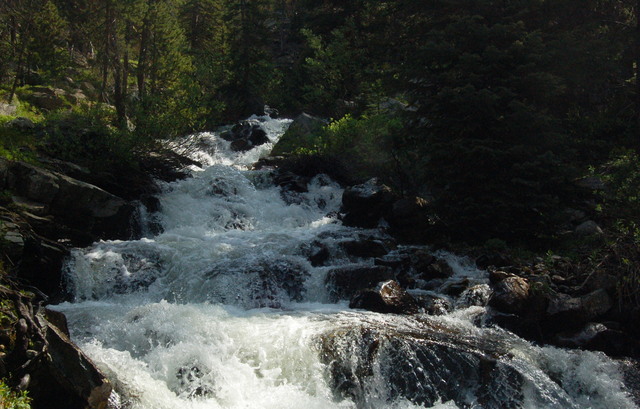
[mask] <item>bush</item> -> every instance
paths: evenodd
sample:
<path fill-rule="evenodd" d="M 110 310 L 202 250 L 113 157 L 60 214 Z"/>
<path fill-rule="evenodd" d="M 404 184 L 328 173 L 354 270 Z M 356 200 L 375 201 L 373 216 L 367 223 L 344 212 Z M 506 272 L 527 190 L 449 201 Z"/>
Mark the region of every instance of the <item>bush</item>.
<path fill-rule="evenodd" d="M 130 132 L 121 130 L 112 125 L 115 114 L 111 108 L 101 105 L 76 107 L 72 112 L 57 112 L 48 115 L 44 122 L 45 135 L 45 148 L 49 154 L 61 159 L 71 161 L 95 170 L 105 170 L 115 167 L 129 166 L 135 163 L 136 153 L 144 149 L 145 141 L 136 139 Z"/>
<path fill-rule="evenodd" d="M 14 392 L 2 381 L 0 381 L 0 408 L 7 409 L 30 409 L 31 407 L 30 403 L 31 399 L 27 395 L 27 391 L 18 392 Z"/>
<path fill-rule="evenodd" d="M 401 119 L 383 113 L 364 114 L 358 118 L 348 115 L 330 123 L 319 131 L 317 135 L 308 141 L 310 146 L 298 149 L 297 153 L 304 154 L 317 154 L 334 159 L 341 164 L 353 180 L 357 181 L 374 177 L 378 177 L 389 183 L 401 188 L 406 175 L 406 169 L 401 159 L 403 152 L 399 149 L 398 136 L 402 132 L 403 124 Z"/>

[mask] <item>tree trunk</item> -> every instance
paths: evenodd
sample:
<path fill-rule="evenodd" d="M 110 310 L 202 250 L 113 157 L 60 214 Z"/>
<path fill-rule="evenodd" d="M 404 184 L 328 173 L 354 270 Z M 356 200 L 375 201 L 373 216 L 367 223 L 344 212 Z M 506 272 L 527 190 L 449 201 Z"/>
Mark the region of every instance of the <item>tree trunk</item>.
<path fill-rule="evenodd" d="M 636 22 L 635 45 L 635 64 L 636 94 L 636 123 L 639 131 L 640 129 L 640 0 L 637 0 L 636 9 Z M 638 140 L 638 148 L 640 151 L 640 140 Z"/>
<path fill-rule="evenodd" d="M 111 56 L 111 47 L 112 37 L 113 21 L 111 0 L 106 0 L 105 5 L 104 51 L 102 61 L 102 78 L 100 94 L 101 94 L 101 98 L 104 102 L 108 102 L 107 91 L 107 87 L 109 68 L 112 59 Z"/>
<path fill-rule="evenodd" d="M 145 96 L 146 88 L 145 90 L 147 55 L 148 49 L 148 44 L 150 36 L 150 20 L 149 16 L 150 10 L 148 10 L 144 20 L 142 30 L 139 49 L 137 74 L 138 92 L 139 98 L 142 102 Z M 149 2 L 149 7 L 151 7 L 151 2 Z"/>
<path fill-rule="evenodd" d="M 9 104 L 11 104 L 17 88 L 19 84 L 20 80 L 24 75 L 24 57 L 26 45 L 24 41 L 22 42 L 20 50 L 18 54 L 18 59 L 16 72 L 9 95 L 7 99 Z"/>

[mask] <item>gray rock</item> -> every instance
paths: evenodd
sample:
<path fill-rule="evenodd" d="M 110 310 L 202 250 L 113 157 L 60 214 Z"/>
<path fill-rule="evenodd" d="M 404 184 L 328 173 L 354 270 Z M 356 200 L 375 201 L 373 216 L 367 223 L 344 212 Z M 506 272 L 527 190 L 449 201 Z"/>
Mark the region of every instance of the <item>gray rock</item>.
<path fill-rule="evenodd" d="M 21 98 L 38 108 L 51 111 L 59 109 L 63 107 L 67 104 L 63 98 L 64 92 L 63 90 L 40 87 L 33 87 L 26 93 Z"/>
<path fill-rule="evenodd" d="M 279 140 L 274 147 L 271 153 L 273 155 L 282 155 L 291 153 L 299 148 L 312 148 L 315 142 L 314 132 L 315 134 L 328 122 L 320 118 L 314 117 L 305 113 L 303 113 L 294 119 L 285 133 Z"/>
<path fill-rule="evenodd" d="M 19 117 L 7 122 L 6 126 L 21 130 L 30 130 L 35 128 L 35 124 L 29 119 L 24 117 Z"/>
<path fill-rule="evenodd" d="M 50 359 L 44 360 L 44 364 L 32 373 L 30 394 L 37 402 L 52 402 L 51 408 L 70 407 L 81 407 L 93 409 L 103 409 L 107 407 L 109 397 L 112 391 L 112 386 L 108 379 L 101 373 L 91 361 L 76 345 L 72 343 L 62 330 L 47 322 L 43 318 L 39 318 L 40 324 L 46 329 L 47 353 Z"/>
<path fill-rule="evenodd" d="M 606 189 L 606 184 L 600 177 L 594 176 L 586 177 L 580 179 L 575 182 L 577 186 L 592 190 L 602 190 Z"/>
<path fill-rule="evenodd" d="M 592 292 L 581 297 L 572 297 L 566 294 L 557 294 L 550 299 L 546 312 L 551 319 L 559 323 L 563 323 L 568 326 L 575 326 L 586 323 L 604 314 L 610 310 L 612 306 L 612 302 L 609 296 L 605 290 L 600 289 Z"/>
<path fill-rule="evenodd" d="M 0 115 L 11 116 L 15 115 L 17 112 L 17 106 L 13 104 L 1 103 L 0 104 Z"/>
<path fill-rule="evenodd" d="M 576 227 L 574 233 L 579 236 L 599 236 L 603 234 L 603 230 L 599 227 L 597 223 L 591 220 L 589 220 L 582 223 Z"/>

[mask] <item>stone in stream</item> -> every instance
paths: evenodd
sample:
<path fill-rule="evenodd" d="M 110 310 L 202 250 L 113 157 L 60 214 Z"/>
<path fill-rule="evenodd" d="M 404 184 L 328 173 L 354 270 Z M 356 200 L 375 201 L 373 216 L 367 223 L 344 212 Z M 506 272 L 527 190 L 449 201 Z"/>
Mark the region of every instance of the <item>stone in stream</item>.
<path fill-rule="evenodd" d="M 341 242 L 340 245 L 348 255 L 356 257 L 367 258 L 380 257 L 386 255 L 389 251 L 386 244 L 380 240 L 372 239 L 357 239 L 355 240 L 349 240 Z"/>
<path fill-rule="evenodd" d="M 415 314 L 419 312 L 419 307 L 417 301 L 409 294 L 395 281 L 389 280 L 378 285 L 376 289 L 369 289 L 363 290 L 353 297 L 349 305 L 350 308 L 355 308 L 364 309 L 376 312 L 384 313 L 407 314 Z"/>
<path fill-rule="evenodd" d="M 517 366 L 511 365 L 509 347 L 497 334 L 487 333 L 485 338 L 477 338 L 454 326 L 416 316 L 406 318 L 377 321 L 373 318 L 360 322 L 349 322 L 342 326 L 328 331 L 321 336 L 321 358 L 328 368 L 332 386 L 340 398 L 349 398 L 354 400 L 356 407 L 371 407 L 370 395 L 383 396 L 386 401 L 405 399 L 417 405 L 431 407 L 438 402 L 454 401 L 458 407 L 509 408 L 521 407 L 523 402 L 522 388 L 524 379 Z"/>
<path fill-rule="evenodd" d="M 371 228 L 376 227 L 379 223 L 389 212 L 396 197 L 389 187 L 381 183 L 378 179 L 374 178 L 365 183 L 347 188 L 343 194 L 341 212 L 344 214 L 343 219 L 343 225 L 354 227 Z"/>
<path fill-rule="evenodd" d="M 510 275 L 503 278 L 494 285 L 494 291 L 490 301 L 491 306 L 501 311 L 509 313 L 521 313 L 529 297 L 530 285 L 526 279 L 515 275 Z M 497 273 L 492 273 L 492 277 L 497 276 Z"/>
<path fill-rule="evenodd" d="M 266 132 L 258 125 L 248 121 L 244 121 L 234 126 L 231 130 L 223 132 L 220 136 L 221 138 L 231 142 L 230 148 L 234 151 L 246 151 L 251 149 L 256 146 L 262 145 L 271 141 L 267 136 Z"/>
<path fill-rule="evenodd" d="M 329 271 L 327 275 L 326 282 L 330 292 L 330 297 L 334 302 L 343 299 L 349 299 L 355 295 L 358 291 L 376 286 L 379 282 L 394 279 L 392 269 L 384 266 L 366 266 L 356 265 L 351 266 L 336 268 Z"/>

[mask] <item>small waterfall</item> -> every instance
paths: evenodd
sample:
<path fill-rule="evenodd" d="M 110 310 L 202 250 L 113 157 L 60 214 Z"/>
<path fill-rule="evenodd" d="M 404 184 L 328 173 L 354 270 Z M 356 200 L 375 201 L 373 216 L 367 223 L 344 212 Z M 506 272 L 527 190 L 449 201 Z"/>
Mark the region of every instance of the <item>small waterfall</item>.
<path fill-rule="evenodd" d="M 249 166 L 269 151 L 288 126 L 288 121 L 254 116 L 251 121 L 265 130 L 270 142 L 245 152 L 233 152 L 217 132 L 193 135 L 174 143 L 174 148 L 201 162 L 204 168 L 193 168 L 193 178 L 162 185 L 158 212 L 144 216 L 163 226 L 159 234 L 148 230 L 142 240 L 104 241 L 72 252 L 65 269 L 67 287 L 74 300 L 54 307 L 67 315 L 73 338 L 115 384 L 111 409 L 263 408 L 267 409 L 308 408 L 635 408 L 616 364 L 601 353 L 537 347 L 502 329 L 483 325 L 487 292 L 487 275 L 463 258 L 446 253 L 434 254 L 454 271 L 430 290 L 413 291 L 416 297 L 433 297 L 438 315 L 387 315 L 348 309 L 347 300 L 337 300 L 326 280 L 330 271 L 340 268 L 373 267 L 374 259 L 347 254 L 343 243 L 364 238 L 383 242 L 386 238 L 381 231 L 347 228 L 337 218 L 342 192 L 340 186 L 322 174 L 309 181 L 306 193 L 286 191 L 274 184 L 271 171 L 249 171 Z M 461 293 L 450 290 L 463 281 L 468 289 Z M 313 262 L 318 250 L 326 254 L 322 263 Z M 389 256 L 411 250 L 400 247 Z"/>

